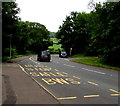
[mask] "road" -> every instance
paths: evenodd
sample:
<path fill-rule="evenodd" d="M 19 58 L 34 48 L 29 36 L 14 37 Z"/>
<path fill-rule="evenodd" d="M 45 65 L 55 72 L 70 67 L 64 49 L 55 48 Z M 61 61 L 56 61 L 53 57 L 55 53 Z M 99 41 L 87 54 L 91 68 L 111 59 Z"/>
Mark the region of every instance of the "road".
<path fill-rule="evenodd" d="M 53 96 L 60 101 L 61 104 L 118 104 L 118 97 L 120 96 L 120 92 L 118 90 L 118 71 L 114 70 L 97 67 L 91 66 L 73 62 L 71 62 L 69 58 L 59 58 L 58 55 L 52 55 L 52 57 L 51 62 L 41 62 L 37 61 L 37 57 L 35 56 L 33 56 L 28 59 L 18 62 L 18 64 L 22 71 L 23 71 L 29 76 L 37 83 L 41 86 Z"/>

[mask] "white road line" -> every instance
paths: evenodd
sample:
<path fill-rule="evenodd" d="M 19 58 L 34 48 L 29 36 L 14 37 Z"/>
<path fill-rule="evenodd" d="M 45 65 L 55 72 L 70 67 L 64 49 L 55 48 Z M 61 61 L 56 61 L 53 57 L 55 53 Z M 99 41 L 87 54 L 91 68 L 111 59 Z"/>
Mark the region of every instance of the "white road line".
<path fill-rule="evenodd" d="M 93 71 L 100 74 L 107 74 L 102 72 L 97 71 Z"/>
<path fill-rule="evenodd" d="M 63 65 L 71 67 L 75 67 L 75 66 L 64 64 Z"/>
<path fill-rule="evenodd" d="M 82 69 L 93 72 L 95 71 L 89 69 L 83 68 Z"/>
<path fill-rule="evenodd" d="M 88 69 L 84 68 L 81 68 L 88 71 L 97 73 L 102 74 L 107 74 L 102 72 L 101 72 Z"/>

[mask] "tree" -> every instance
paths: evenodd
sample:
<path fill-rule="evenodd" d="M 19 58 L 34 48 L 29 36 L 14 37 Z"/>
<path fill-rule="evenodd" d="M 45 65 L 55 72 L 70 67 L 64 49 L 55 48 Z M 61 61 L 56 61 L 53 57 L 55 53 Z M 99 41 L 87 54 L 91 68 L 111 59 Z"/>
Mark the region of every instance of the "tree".
<path fill-rule="evenodd" d="M 16 29 L 17 23 L 19 19 L 19 17 L 15 15 L 18 14 L 20 9 L 18 7 L 17 9 L 17 4 L 14 2 L 2 2 L 2 36 L 3 34 L 2 40 L 2 44 L 3 42 L 2 47 L 3 45 L 2 50 L 3 48 L 2 52 L 3 50 L 3 56 L 7 56 L 5 55 L 9 56 L 10 50 L 10 46 L 13 42 L 13 39 L 16 34 Z M 12 47 L 13 48 L 14 48 L 13 44 Z"/>
<path fill-rule="evenodd" d="M 88 15 L 87 13 L 83 13 L 71 12 L 71 15 L 66 17 L 66 19 L 63 24 L 59 29 L 59 30 L 56 35 L 57 35 L 58 38 L 61 38 L 61 42 L 63 46 L 63 48 L 65 48 L 68 52 L 69 54 L 70 48 L 74 48 L 72 50 L 72 54 L 80 53 L 84 53 L 87 42 L 88 32 L 87 25 L 87 21 Z"/>
<path fill-rule="evenodd" d="M 18 53 L 23 54 L 24 54 L 28 51 L 30 51 L 34 53 L 36 53 L 40 50 L 44 50 L 48 48 L 48 47 L 51 43 L 50 42 L 49 32 L 44 25 L 38 23 L 32 22 L 24 22 L 20 21 L 18 25 L 18 30 L 16 38 L 17 40 L 16 44 L 17 46 Z M 19 47 L 19 44 L 21 44 L 21 47 Z"/>

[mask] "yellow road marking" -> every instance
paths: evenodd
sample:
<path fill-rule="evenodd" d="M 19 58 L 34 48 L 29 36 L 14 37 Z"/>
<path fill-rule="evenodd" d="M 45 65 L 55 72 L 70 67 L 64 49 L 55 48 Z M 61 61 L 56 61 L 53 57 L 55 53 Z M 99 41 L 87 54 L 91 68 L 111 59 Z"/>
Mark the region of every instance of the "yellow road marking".
<path fill-rule="evenodd" d="M 29 75 L 22 66 L 18 64 L 18 65 L 22 70 L 24 72 L 28 75 Z"/>
<path fill-rule="evenodd" d="M 35 78 L 31 77 L 35 82 L 45 90 L 56 99 L 58 98 L 54 95 L 46 88 L 41 84 L 40 85 L 40 81 L 39 83 Z"/>
<path fill-rule="evenodd" d="M 78 97 L 66 97 L 62 98 L 56 98 L 59 100 L 71 99 L 76 99 Z"/>
<path fill-rule="evenodd" d="M 79 77 L 75 76 L 73 76 L 73 78 L 80 79 Z"/>
<path fill-rule="evenodd" d="M 111 96 L 119 96 L 120 94 L 111 94 Z"/>
<path fill-rule="evenodd" d="M 117 91 L 112 89 L 110 89 L 108 90 L 112 91 L 116 93 L 120 93 L 120 92 Z"/>
<path fill-rule="evenodd" d="M 93 82 L 88 81 L 88 83 L 98 86 L 99 85 Z"/>
<path fill-rule="evenodd" d="M 99 97 L 101 95 L 88 95 L 84 96 L 85 98 L 90 97 Z"/>

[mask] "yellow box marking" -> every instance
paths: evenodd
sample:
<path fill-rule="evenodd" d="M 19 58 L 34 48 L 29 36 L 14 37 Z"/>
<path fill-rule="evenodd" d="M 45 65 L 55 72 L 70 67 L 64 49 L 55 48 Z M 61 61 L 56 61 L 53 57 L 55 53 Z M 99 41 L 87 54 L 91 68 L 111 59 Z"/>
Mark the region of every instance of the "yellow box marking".
<path fill-rule="evenodd" d="M 75 79 L 68 78 L 62 79 L 64 78 L 43 78 L 41 79 L 49 85 L 54 85 L 58 83 L 59 84 L 71 84 L 69 83 L 74 84 L 80 84 L 80 82 L 78 81 L 73 80 Z"/>
<path fill-rule="evenodd" d="M 34 69 L 32 68 L 24 68 L 29 71 L 34 71 Z"/>
<path fill-rule="evenodd" d="M 61 73 L 66 74 L 67 74 L 69 73 L 63 72 Z"/>
<path fill-rule="evenodd" d="M 73 80 L 75 79 L 70 78 L 66 78 L 65 80 L 69 81 L 73 84 L 80 84 L 80 82 L 78 81 Z"/>
<path fill-rule="evenodd" d="M 22 70 L 24 72 L 28 75 L 29 75 L 22 66 L 18 64 L 19 66 Z"/>
<path fill-rule="evenodd" d="M 34 68 L 34 70 L 39 71 L 39 69 L 38 68 Z"/>
<path fill-rule="evenodd" d="M 33 65 L 25 65 L 25 67 L 33 67 Z"/>
<path fill-rule="evenodd" d="M 120 93 L 120 92 L 117 91 L 112 89 L 108 89 L 111 91 L 116 93 Z"/>
<path fill-rule="evenodd" d="M 54 74 L 55 73 L 50 72 L 49 74 L 53 76 L 58 76 Z"/>
<path fill-rule="evenodd" d="M 41 84 L 39 83 L 41 82 L 39 82 L 35 79 L 32 77 L 31 77 L 38 85 L 43 86 L 41 87 L 45 90 L 55 98 L 57 99 L 57 97 L 53 95 L 50 91 Z"/>
<path fill-rule="evenodd" d="M 45 71 L 41 68 L 38 68 L 40 72 L 41 71 Z"/>
<path fill-rule="evenodd" d="M 89 84 L 92 84 L 97 86 L 99 85 L 93 82 L 88 81 Z"/>
<path fill-rule="evenodd" d="M 25 67 L 34 67 L 36 68 L 43 67 L 41 68 L 46 67 L 48 66 L 40 65 L 25 65 Z"/>
<path fill-rule="evenodd" d="M 69 76 L 66 74 L 68 73 L 61 72 L 55 72 L 58 76 L 65 77 Z"/>
<path fill-rule="evenodd" d="M 56 98 L 59 100 L 71 99 L 76 99 L 78 97 L 66 97 L 62 98 Z"/>
<path fill-rule="evenodd" d="M 39 77 L 37 76 L 41 76 L 35 72 L 30 72 L 29 74 L 32 76 Z"/>
<path fill-rule="evenodd" d="M 50 68 L 43 68 L 44 71 L 50 71 L 52 69 Z"/>
<path fill-rule="evenodd" d="M 57 83 L 54 81 L 52 81 L 52 79 L 47 78 L 43 78 L 41 79 L 49 85 L 53 85 Z"/>
<path fill-rule="evenodd" d="M 120 96 L 120 94 L 109 94 L 112 96 Z"/>
<path fill-rule="evenodd" d="M 101 95 L 88 95 L 84 96 L 85 98 L 94 97 L 99 97 Z"/>
<path fill-rule="evenodd" d="M 51 76 L 49 73 L 45 72 L 40 72 L 38 73 L 42 76 Z"/>
<path fill-rule="evenodd" d="M 80 79 L 79 77 L 75 76 L 73 76 L 73 78 Z"/>
<path fill-rule="evenodd" d="M 58 83 L 63 84 L 70 84 L 68 82 L 61 78 L 60 79 L 58 78 L 52 78 L 52 80 Z"/>

